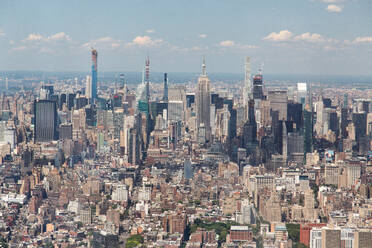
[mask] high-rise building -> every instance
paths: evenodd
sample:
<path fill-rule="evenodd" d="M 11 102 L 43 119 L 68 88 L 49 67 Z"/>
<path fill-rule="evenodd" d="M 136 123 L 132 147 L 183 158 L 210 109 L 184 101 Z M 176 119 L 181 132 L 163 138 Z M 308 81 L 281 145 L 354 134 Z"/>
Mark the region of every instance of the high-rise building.
<path fill-rule="evenodd" d="M 313 118 L 312 99 L 312 95 L 310 91 L 309 94 L 303 113 L 304 126 L 303 130 L 304 136 L 304 156 L 306 159 L 306 154 L 312 152 L 313 148 Z"/>
<path fill-rule="evenodd" d="M 34 138 L 35 142 L 44 142 L 48 141 L 57 140 L 58 136 L 57 131 L 57 110 L 55 101 L 45 100 L 36 100 L 34 103 L 35 127 Z"/>
<path fill-rule="evenodd" d="M 263 99 L 263 76 L 260 74 L 256 75 L 255 75 L 253 79 L 253 97 L 256 101 L 257 100 Z"/>
<path fill-rule="evenodd" d="M 268 99 L 270 102 L 270 109 L 273 111 L 278 111 L 279 113 L 279 120 L 287 120 L 287 106 L 288 102 L 287 91 L 283 90 L 276 90 L 274 91 L 269 91 L 268 94 Z"/>
<path fill-rule="evenodd" d="M 164 73 L 164 82 L 163 97 L 163 101 L 168 101 L 168 82 L 167 73 Z"/>
<path fill-rule="evenodd" d="M 352 121 L 355 127 L 355 138 L 357 142 L 361 139 L 359 138 L 366 136 L 367 132 L 367 113 L 363 112 L 361 113 L 353 113 L 352 117 Z"/>
<path fill-rule="evenodd" d="M 199 138 L 200 134 L 204 133 L 204 131 L 200 133 L 201 129 L 205 129 L 205 140 L 210 140 L 211 131 L 210 122 L 210 106 L 211 102 L 210 85 L 210 81 L 207 75 L 206 70 L 205 60 L 203 58 L 202 71 L 202 75 L 198 78 L 198 82 L 196 96 L 196 110 L 197 120 L 197 137 Z"/>
<path fill-rule="evenodd" d="M 85 94 L 87 98 L 91 100 L 92 98 L 92 77 L 89 75 L 86 76 L 86 81 Z"/>
<path fill-rule="evenodd" d="M 60 125 L 59 134 L 59 139 L 63 140 L 64 139 L 72 139 L 73 129 L 73 127 L 71 123 L 65 123 Z"/>
<path fill-rule="evenodd" d="M 92 56 L 92 67 L 91 84 L 91 100 L 94 101 L 97 97 L 97 63 L 97 59 L 98 55 L 97 50 L 93 49 L 92 50 L 91 52 Z"/>
<path fill-rule="evenodd" d="M 340 127 L 341 131 L 341 137 L 343 138 L 347 138 L 348 134 L 347 133 L 348 117 L 348 109 L 344 107 L 344 108 L 341 109 Z"/>
<path fill-rule="evenodd" d="M 251 74 L 250 61 L 250 57 L 247 56 L 246 58 L 245 65 L 245 77 L 244 82 L 243 99 L 243 103 L 246 111 L 245 114 L 245 120 L 249 119 L 248 118 L 248 107 L 249 101 L 252 97 L 252 89 Z"/>

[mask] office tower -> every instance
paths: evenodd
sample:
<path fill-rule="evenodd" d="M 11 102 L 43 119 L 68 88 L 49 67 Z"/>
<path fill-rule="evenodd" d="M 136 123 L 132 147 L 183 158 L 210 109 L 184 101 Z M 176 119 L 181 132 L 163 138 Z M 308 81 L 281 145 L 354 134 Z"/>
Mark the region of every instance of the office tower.
<path fill-rule="evenodd" d="M 367 132 L 367 114 L 365 113 L 353 113 L 352 117 L 352 121 L 355 127 L 355 138 L 357 142 L 358 142 L 360 138 L 366 136 Z"/>
<path fill-rule="evenodd" d="M 77 139 L 81 138 L 81 134 L 82 132 L 81 130 L 84 125 L 82 125 L 82 123 L 81 118 L 82 118 L 81 114 L 79 110 L 75 110 L 71 112 L 72 130 L 72 137 L 73 139 Z"/>
<path fill-rule="evenodd" d="M 113 119 L 114 133 L 114 137 L 115 139 L 119 139 L 120 137 L 120 133 L 122 129 L 123 131 L 124 119 L 124 110 L 122 109 L 115 109 L 113 113 Z"/>
<path fill-rule="evenodd" d="M 288 153 L 288 136 L 286 124 L 283 120 L 282 125 L 282 154 L 284 159 L 287 159 Z"/>
<path fill-rule="evenodd" d="M 302 162 L 304 157 L 304 136 L 302 135 L 298 132 L 291 132 L 289 133 L 288 134 L 288 139 L 287 143 L 288 147 L 287 149 L 288 155 L 292 161 Z"/>
<path fill-rule="evenodd" d="M 96 98 L 97 98 L 97 63 L 97 59 L 98 55 L 97 50 L 93 49 L 92 50 L 91 52 L 92 56 L 92 67 L 91 84 L 91 98 L 90 98 L 93 103 Z"/>
<path fill-rule="evenodd" d="M 62 93 L 64 94 L 61 94 L 59 99 L 59 103 L 58 106 L 59 104 L 59 109 L 62 110 L 63 104 L 65 104 L 67 99 L 66 94 Z"/>
<path fill-rule="evenodd" d="M 75 103 L 75 100 L 76 94 L 73 94 L 71 93 L 67 95 L 67 106 L 68 110 L 70 110 L 74 107 Z"/>
<path fill-rule="evenodd" d="M 341 231 L 338 229 L 334 229 L 322 228 L 322 248 L 340 248 L 341 246 Z"/>
<path fill-rule="evenodd" d="M 313 122 L 312 111 L 308 105 L 307 106 L 304 110 L 303 114 L 304 118 L 304 155 L 306 159 L 306 153 L 312 153 L 313 141 Z"/>
<path fill-rule="evenodd" d="M 205 61 L 203 58 L 202 71 L 202 75 L 198 78 L 198 82 L 196 96 L 196 110 L 197 120 L 197 137 L 204 136 L 204 132 L 206 137 L 204 137 L 206 141 L 210 140 L 211 129 L 210 126 L 210 106 L 211 102 L 210 85 L 210 81 L 206 73 L 206 68 Z M 203 128 L 206 131 L 202 131 Z"/>
<path fill-rule="evenodd" d="M 333 111 L 332 110 L 329 114 L 329 129 L 335 133 L 337 138 L 339 131 L 339 122 L 338 117 L 336 111 L 332 109 Z"/>
<path fill-rule="evenodd" d="M 249 150 L 252 148 L 257 139 L 257 126 L 254 113 L 254 101 L 252 100 L 250 100 L 249 104 L 248 113 L 248 117 L 249 117 L 248 121 L 244 124 L 243 129 L 243 147 Z"/>
<path fill-rule="evenodd" d="M 245 119 L 246 121 L 248 118 L 248 109 L 249 101 L 252 97 L 252 89 L 251 74 L 250 61 L 250 57 L 247 56 L 246 58 L 245 65 L 245 77 L 244 81 L 243 98 L 243 104 L 245 108 L 246 112 Z"/>
<path fill-rule="evenodd" d="M 87 104 L 88 106 L 88 99 L 85 97 L 81 96 L 75 99 L 76 104 L 75 105 L 75 109 L 79 109 L 84 108 Z"/>
<path fill-rule="evenodd" d="M 255 100 L 259 100 L 263 99 L 263 77 L 261 73 L 256 75 L 255 75 L 253 79 L 253 97 Z"/>
<path fill-rule="evenodd" d="M 149 77 L 150 63 L 149 57 L 147 57 L 145 64 L 146 86 L 145 91 L 146 101 L 148 105 L 149 108 L 150 94 Z"/>
<path fill-rule="evenodd" d="M 302 113 L 303 108 L 301 103 L 288 103 L 287 110 L 287 120 L 295 124 L 294 128 L 296 132 L 297 131 L 300 131 L 303 127 Z"/>
<path fill-rule="evenodd" d="M 34 138 L 35 142 L 45 142 L 55 140 L 57 140 L 57 110 L 55 101 L 45 100 L 36 100 L 34 103 L 35 126 Z"/>
<path fill-rule="evenodd" d="M 168 82 L 167 73 L 164 73 L 164 82 L 163 97 L 163 101 L 168 101 Z"/>
<path fill-rule="evenodd" d="M 71 123 L 64 123 L 66 124 L 61 124 L 59 130 L 59 138 L 60 140 L 67 139 L 72 139 L 73 127 Z"/>
<path fill-rule="evenodd" d="M 303 104 L 301 105 L 305 105 L 306 98 L 307 92 L 307 83 L 303 83 L 299 82 L 298 84 L 297 82 L 297 102 Z"/>
<path fill-rule="evenodd" d="M 283 90 L 276 90 L 274 91 L 269 91 L 268 94 L 268 99 L 270 102 L 270 107 L 272 111 L 278 111 L 279 113 L 279 120 L 287 120 L 287 106 L 288 104 L 287 91 Z"/>
<path fill-rule="evenodd" d="M 348 108 L 348 94 L 344 94 L 343 101 L 343 108 Z"/>
<path fill-rule="evenodd" d="M 85 96 L 91 101 L 92 97 L 92 77 L 89 75 L 87 75 L 86 78 Z"/>
<path fill-rule="evenodd" d="M 341 137 L 345 139 L 346 137 L 347 139 L 348 133 L 347 135 L 348 118 L 348 109 L 345 107 L 344 106 L 341 110 L 340 129 L 341 127 Z"/>
<path fill-rule="evenodd" d="M 173 100 L 168 102 L 168 109 L 167 114 L 168 120 L 173 121 L 182 121 L 183 117 L 183 101 L 175 101 Z"/>
<path fill-rule="evenodd" d="M 86 125 L 89 126 L 93 127 L 97 125 L 96 112 L 96 111 L 92 106 L 88 106 L 90 107 L 85 108 L 86 121 Z"/>

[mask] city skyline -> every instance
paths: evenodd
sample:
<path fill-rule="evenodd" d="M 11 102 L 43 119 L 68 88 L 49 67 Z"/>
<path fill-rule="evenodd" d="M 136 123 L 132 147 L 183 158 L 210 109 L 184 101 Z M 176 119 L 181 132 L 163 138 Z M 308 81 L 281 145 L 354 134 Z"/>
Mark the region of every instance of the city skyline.
<path fill-rule="evenodd" d="M 190 1 L 186 3 L 175 3 L 171 1 L 156 1 L 116 2 L 109 6 L 99 1 L 58 3 L 38 0 L 37 4 L 24 1 L 3 1 L 0 5 L 0 51 L 3 55 L 0 59 L 0 69 L 5 70 L 84 71 L 88 71 L 90 62 L 87 56 L 92 46 L 100 52 L 99 66 L 101 71 L 140 71 L 146 54 L 150 54 L 153 71 L 182 72 L 198 72 L 201 56 L 207 56 L 210 73 L 227 72 L 236 73 L 244 71 L 244 58 L 249 55 L 252 59 L 252 74 L 264 63 L 264 73 L 314 74 L 325 75 L 371 75 L 370 68 L 372 64 L 368 57 L 372 49 L 372 34 L 369 29 L 372 19 L 369 14 L 372 4 L 366 0 L 352 1 L 344 0 L 294 1 L 290 0 L 285 2 L 269 1 L 262 2 L 228 1 L 213 2 L 209 1 Z"/>

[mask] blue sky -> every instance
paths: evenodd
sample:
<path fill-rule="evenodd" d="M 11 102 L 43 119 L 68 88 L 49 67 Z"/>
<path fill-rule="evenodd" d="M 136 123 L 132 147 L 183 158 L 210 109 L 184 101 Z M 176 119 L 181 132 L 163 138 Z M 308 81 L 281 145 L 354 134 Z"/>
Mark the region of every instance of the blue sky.
<path fill-rule="evenodd" d="M 263 63 L 265 73 L 286 73 L 372 75 L 372 1 L 368 0 L 130 0 L 115 1 L 71 0 L 60 1 L 42 0 L 0 0 L 0 70 L 88 71 L 90 67 L 90 47 L 95 47 L 98 51 L 98 65 L 100 71 L 140 71 L 149 52 L 152 71 L 185 72 L 195 72 L 200 70 L 201 57 L 205 55 L 207 62 L 207 70 L 211 72 L 242 72 L 245 56 L 251 56 L 253 73 Z"/>

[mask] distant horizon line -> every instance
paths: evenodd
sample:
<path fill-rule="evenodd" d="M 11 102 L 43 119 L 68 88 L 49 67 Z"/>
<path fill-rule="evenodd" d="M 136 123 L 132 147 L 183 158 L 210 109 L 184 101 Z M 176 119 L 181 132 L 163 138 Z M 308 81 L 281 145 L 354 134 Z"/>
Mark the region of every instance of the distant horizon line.
<path fill-rule="evenodd" d="M 263 75 L 298 75 L 315 76 L 338 77 L 342 76 L 351 77 L 372 77 L 372 74 L 319 74 L 313 73 L 315 74 L 309 73 L 293 73 L 285 72 L 283 73 L 263 73 Z M 29 72 L 50 73 L 85 73 L 89 74 L 90 73 L 89 69 L 88 71 L 73 70 L 62 71 L 46 70 L 0 70 L 0 73 L 15 72 Z M 150 71 L 150 75 L 152 73 L 165 73 L 186 74 L 200 74 L 200 72 L 186 72 L 174 71 L 176 72 L 168 71 Z M 98 70 L 98 72 L 103 73 L 137 73 L 142 74 L 142 72 L 140 71 L 117 71 L 113 70 L 101 71 Z M 206 74 L 243 74 L 244 76 L 244 71 L 240 72 L 209 72 Z M 255 75 L 255 73 L 251 73 L 251 75 Z"/>

